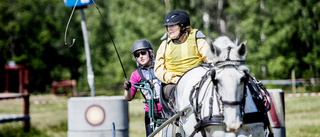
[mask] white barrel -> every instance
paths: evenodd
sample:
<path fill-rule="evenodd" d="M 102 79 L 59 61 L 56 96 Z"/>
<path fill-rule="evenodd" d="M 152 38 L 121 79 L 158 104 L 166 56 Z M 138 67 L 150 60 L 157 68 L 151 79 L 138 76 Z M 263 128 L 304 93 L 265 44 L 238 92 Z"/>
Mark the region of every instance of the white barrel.
<path fill-rule="evenodd" d="M 271 109 L 268 113 L 269 120 L 274 133 L 274 136 L 277 137 L 286 137 L 285 122 L 285 109 L 284 92 L 280 89 L 267 89 L 270 95 L 271 105 Z"/>
<path fill-rule="evenodd" d="M 115 126 L 115 137 L 128 137 L 129 131 L 128 103 L 123 96 L 107 96 L 105 97 L 73 97 L 68 100 L 68 137 L 113 137 L 113 122 Z"/>

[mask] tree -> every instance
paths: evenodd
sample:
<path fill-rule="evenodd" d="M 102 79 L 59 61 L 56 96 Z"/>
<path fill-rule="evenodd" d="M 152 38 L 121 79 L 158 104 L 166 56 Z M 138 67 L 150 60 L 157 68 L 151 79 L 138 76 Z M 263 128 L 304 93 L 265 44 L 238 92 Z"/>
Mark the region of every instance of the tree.
<path fill-rule="evenodd" d="M 28 65 L 30 70 L 30 85 L 31 91 L 36 90 L 42 92 L 46 90 L 46 86 L 51 84 L 52 80 L 59 80 L 65 77 L 77 79 L 79 74 L 75 69 L 81 65 L 81 62 L 75 57 L 80 55 L 79 49 L 73 48 L 72 50 L 63 44 L 63 32 L 66 22 L 62 19 L 68 17 L 65 13 L 67 10 L 62 2 L 58 0 L 48 1 L 44 0 L 40 0 L 36 2 L 30 1 L 16 0 L 18 1 L 4 1 L 0 2 L 1 7 L 0 10 L 2 13 L 0 16 L 1 20 L 0 25 L 0 46 L 2 59 L 1 61 L 3 65 L 9 60 L 14 60 L 17 64 Z M 77 33 L 76 31 L 70 32 L 71 33 Z"/>
<path fill-rule="evenodd" d="M 107 31 L 109 31 L 111 34 L 124 66 L 128 80 L 130 78 L 131 72 L 137 68 L 135 61 L 131 53 L 131 47 L 136 40 L 145 39 L 151 42 L 155 52 L 161 43 L 160 38 L 165 33 L 165 29 L 161 26 L 165 15 L 164 9 L 162 1 L 156 1 L 140 0 L 136 1 L 124 0 L 114 0 L 112 1 L 97 1 L 97 5 L 106 21 L 106 23 L 104 23 L 99 13 L 94 5 L 90 5 L 86 11 L 86 15 L 90 14 L 87 18 L 88 27 L 90 34 L 89 36 L 93 67 L 95 75 L 95 82 L 97 86 L 102 86 L 102 88 L 113 89 L 123 89 L 118 85 L 122 85 L 125 79 L 121 66 L 110 37 Z"/>
<path fill-rule="evenodd" d="M 315 1 L 297 1 L 299 0 L 291 1 L 284 0 L 278 1 L 267 1 L 261 0 L 258 2 L 253 0 L 240 1 L 229 3 L 230 5 L 228 12 L 236 17 L 240 21 L 240 37 L 244 39 L 248 40 L 248 48 L 249 52 L 247 56 L 248 63 L 254 75 L 260 78 L 290 78 L 291 70 L 295 69 L 296 75 L 298 77 L 304 77 L 306 78 L 319 76 L 319 69 L 316 65 L 319 59 L 315 59 L 319 53 L 318 46 L 319 48 L 319 17 L 315 17 L 319 14 L 319 2 Z"/>
<path fill-rule="evenodd" d="M 174 9 L 183 9 L 190 15 L 191 26 L 200 30 L 207 36 L 208 40 L 213 40 L 222 34 L 234 39 L 239 38 L 241 42 L 247 40 L 248 55 L 246 60 L 251 70 L 251 74 L 260 79 L 282 79 L 290 78 L 291 71 L 295 70 L 296 76 L 304 78 L 319 77 L 320 63 L 319 53 L 320 30 L 319 26 L 320 2 L 313 0 L 304 1 L 300 0 L 289 1 L 285 0 L 276 1 L 254 0 L 240 0 L 236 1 L 218 0 L 191 0 L 181 1 L 159 0 L 138 0 L 134 1 L 126 0 L 109 0 L 105 1 L 95 1 L 106 22 L 103 21 L 94 4 L 89 5 L 84 11 L 89 35 L 89 41 L 91 57 L 97 90 L 120 89 L 125 78 L 111 39 L 108 30 L 111 34 L 124 66 L 128 79 L 133 70 L 137 68 L 131 52 L 131 46 L 137 39 L 148 39 L 156 52 L 161 42 L 160 39 L 166 31 L 162 24 L 167 13 Z M 36 2 L 19 0 L 14 1 L 6 0 L 0 2 L 0 50 L 1 54 L 0 65 L 4 66 L 9 60 L 13 60 L 20 64 L 27 64 L 30 68 L 30 87 L 37 91 L 45 91 L 50 85 L 52 81 L 66 79 L 76 79 L 81 91 L 89 91 L 86 76 L 86 60 L 80 21 L 80 12 L 76 10 L 70 23 L 67 35 L 67 42 L 71 43 L 72 38 L 77 38 L 76 43 L 71 47 L 64 45 L 64 33 L 72 8 L 67 8 L 61 0 L 40 0 Z M 4 67 L 1 67 L 0 71 L 4 76 Z M 1 78 L 0 83 L 4 83 L 5 79 Z M 4 84 L 0 86 L 4 90 Z"/>

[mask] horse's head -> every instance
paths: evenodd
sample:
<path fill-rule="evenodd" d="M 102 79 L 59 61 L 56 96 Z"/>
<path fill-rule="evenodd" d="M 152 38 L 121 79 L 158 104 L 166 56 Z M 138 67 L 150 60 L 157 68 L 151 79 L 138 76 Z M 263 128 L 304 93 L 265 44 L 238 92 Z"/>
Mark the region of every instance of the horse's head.
<path fill-rule="evenodd" d="M 230 41 L 228 37 L 219 37 L 211 44 L 210 49 L 210 56 L 214 64 L 214 80 L 213 80 L 216 85 L 216 89 L 218 94 L 220 98 L 220 101 L 222 105 L 221 110 L 223 110 L 224 120 L 225 125 L 226 123 L 226 130 L 229 131 L 234 132 L 239 129 L 242 124 L 242 107 L 244 104 L 245 95 L 246 74 L 244 71 L 248 71 L 247 66 L 243 65 L 246 54 L 246 44 L 242 43 L 238 46 L 234 43 Z"/>
<path fill-rule="evenodd" d="M 236 44 L 237 44 L 237 40 L 234 42 L 232 42 L 229 38 L 225 36 L 220 36 L 222 37 L 218 37 L 215 41 L 210 43 L 210 50 L 208 50 L 207 57 L 209 61 L 213 61 L 214 64 L 218 62 L 229 60 L 243 60 L 244 62 L 246 55 L 246 42 L 240 43 L 238 47 Z M 235 50 L 231 50 L 232 49 L 236 49 Z M 231 49 L 229 50 L 227 49 Z"/>

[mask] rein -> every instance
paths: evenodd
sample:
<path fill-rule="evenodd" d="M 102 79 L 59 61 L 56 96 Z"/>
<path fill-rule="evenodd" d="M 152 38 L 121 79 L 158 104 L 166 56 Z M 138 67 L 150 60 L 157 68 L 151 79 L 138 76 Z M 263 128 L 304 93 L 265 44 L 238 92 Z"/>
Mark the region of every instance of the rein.
<path fill-rule="evenodd" d="M 196 100 L 195 103 L 196 108 L 194 112 L 197 123 L 194 128 L 196 128 L 195 129 L 191 135 L 190 135 L 191 137 L 195 135 L 197 132 L 201 131 L 202 136 L 205 137 L 206 137 L 205 130 L 203 129 L 207 126 L 208 126 L 204 120 L 204 117 L 203 119 L 200 117 L 201 113 L 202 104 L 200 103 L 199 105 L 199 94 L 201 89 L 203 85 L 207 80 L 209 78 L 208 75 L 212 72 L 208 72 L 203 76 L 202 76 L 200 81 L 195 85 L 193 87 L 190 94 L 189 99 L 191 105 L 193 106 L 194 104 L 194 100 Z M 211 96 L 210 103 L 210 107 L 208 108 L 212 108 L 212 104 L 213 104 L 211 100 L 213 96 Z M 212 118 L 210 113 L 210 119 Z M 212 111 L 209 112 L 212 113 Z M 217 123 L 220 124 L 220 123 L 221 122 Z"/>

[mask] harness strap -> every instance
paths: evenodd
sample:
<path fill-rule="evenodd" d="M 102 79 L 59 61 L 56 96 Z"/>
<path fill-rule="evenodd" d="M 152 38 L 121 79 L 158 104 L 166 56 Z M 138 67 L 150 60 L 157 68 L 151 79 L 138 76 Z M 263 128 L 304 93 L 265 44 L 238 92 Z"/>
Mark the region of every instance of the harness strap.
<path fill-rule="evenodd" d="M 146 78 L 143 76 L 141 68 L 138 68 L 138 72 L 142 80 L 142 81 L 146 81 Z"/>
<path fill-rule="evenodd" d="M 254 112 L 252 113 L 245 113 L 243 119 L 243 124 L 247 124 L 260 122 L 264 122 L 265 120 L 265 118 L 264 113 L 260 112 Z"/>
<path fill-rule="evenodd" d="M 244 71 L 245 75 L 244 82 L 244 86 L 243 93 L 244 91 L 244 96 L 241 101 L 242 106 L 241 104 L 240 106 L 240 112 L 244 112 L 242 113 L 245 114 L 245 107 L 247 95 L 247 85 L 249 81 L 249 75 L 247 70 Z"/>
<path fill-rule="evenodd" d="M 266 89 L 261 83 L 258 85 L 254 82 L 254 78 L 247 74 L 249 77 L 249 82 L 251 82 L 247 84 L 251 93 L 253 97 L 253 100 L 257 106 L 258 110 L 262 116 L 263 121 L 262 121 L 264 124 L 264 128 L 269 130 L 269 134 L 268 137 L 273 137 L 274 135 L 268 116 L 267 112 L 268 110 L 269 109 L 265 107 L 263 103 L 263 100 L 258 96 L 261 95 L 260 87 L 265 93 L 265 94 L 269 95 L 268 91 Z M 271 109 L 271 107 L 268 108 Z M 247 73 L 246 71 L 245 73 Z"/>
<path fill-rule="evenodd" d="M 143 74 L 141 69 L 143 68 L 138 68 L 137 70 L 139 74 L 140 78 L 141 76 L 141 81 L 146 81 L 146 79 Z M 157 103 L 159 103 L 159 99 L 154 99 L 153 102 L 154 100 L 155 109 L 156 107 L 156 112 L 154 113 L 160 113 L 160 109 L 158 107 Z M 149 79 L 149 83 L 152 88 L 154 87 L 153 82 L 150 80 Z M 152 107 L 154 106 L 150 106 L 148 107 Z"/>
<path fill-rule="evenodd" d="M 197 132 L 201 131 L 203 137 L 207 137 L 206 136 L 204 129 L 205 125 L 204 127 L 203 124 L 202 120 L 197 121 L 199 122 L 194 126 L 194 130 L 195 129 L 190 136 L 191 137 L 193 137 Z"/>
<path fill-rule="evenodd" d="M 213 119 L 212 118 L 212 114 L 213 114 L 212 110 L 213 106 L 214 90 L 215 87 L 214 82 L 211 83 L 213 83 L 211 95 L 209 103 L 210 103 L 209 108 L 209 117 L 210 115 L 209 120 Z M 216 73 L 215 69 L 210 69 L 210 71 L 211 81 L 214 81 Z"/>
<path fill-rule="evenodd" d="M 195 118 L 200 119 L 199 114 L 200 116 L 202 105 L 203 104 L 199 104 L 199 95 L 201 87 L 203 86 L 205 82 L 208 78 L 207 72 L 204 76 L 202 76 L 201 80 L 197 89 L 196 90 L 196 97 L 197 95 L 196 100 L 196 109 L 197 117 Z M 197 121 L 199 121 L 198 119 Z"/>
<path fill-rule="evenodd" d="M 248 74 L 247 75 L 249 76 L 249 80 L 250 84 L 248 84 L 248 86 L 250 90 L 251 93 L 257 97 L 254 98 L 256 98 L 258 102 L 256 103 L 262 104 L 258 107 L 260 107 L 259 110 L 262 109 L 264 110 L 260 110 L 265 112 L 265 113 L 269 111 L 271 108 L 271 106 L 270 106 L 267 108 L 264 106 L 265 105 L 260 103 L 264 101 L 259 97 L 259 95 L 263 96 L 260 90 L 261 88 L 269 97 L 269 94 L 265 87 L 260 83 L 258 86 L 254 81 L 254 78 L 252 77 Z M 245 73 L 247 73 L 246 71 Z"/>
<path fill-rule="evenodd" d="M 204 128 L 211 125 L 222 125 L 224 124 L 223 119 L 224 121 L 224 117 L 221 115 L 213 115 L 211 119 L 210 118 L 209 116 L 205 117 L 198 122 L 194 127 L 195 129 L 190 136 L 191 137 L 193 137 L 197 132 L 201 131 L 203 137 L 207 137 L 206 136 Z"/>
<path fill-rule="evenodd" d="M 156 110 L 157 112 L 155 113 L 160 113 L 160 111 L 157 104 L 160 102 L 159 99 L 154 99 L 154 104 L 156 108 Z M 149 105 L 149 107 L 150 107 L 150 106 Z"/>
<path fill-rule="evenodd" d="M 270 96 L 269 93 L 266 88 L 262 83 L 259 83 L 258 86 L 261 87 L 259 88 L 263 90 L 265 95 L 262 96 L 266 97 L 269 97 Z M 272 102 L 267 102 L 267 106 L 265 106 L 266 111 L 269 111 L 271 108 L 271 104 L 270 103 Z M 269 99 L 266 100 L 269 101 Z"/>
<path fill-rule="evenodd" d="M 175 93 L 176 85 L 171 89 L 168 103 L 168 108 L 169 108 L 171 112 L 175 112 L 175 106 L 176 106 L 175 102 L 175 98 L 174 93 Z"/>
<path fill-rule="evenodd" d="M 196 99 L 196 109 L 194 113 L 195 114 L 195 118 L 197 122 L 196 126 L 193 128 L 195 129 L 191 135 L 190 135 L 191 137 L 195 135 L 197 132 L 201 131 L 202 136 L 205 137 L 207 137 L 206 136 L 204 128 L 205 127 L 209 125 L 206 123 L 211 123 L 207 121 L 211 121 L 208 119 L 212 119 L 209 117 L 207 117 L 208 120 L 206 120 L 205 125 L 203 121 L 205 119 L 201 119 L 200 117 L 202 105 L 201 102 L 199 105 L 199 95 L 201 87 L 203 86 L 205 82 L 209 77 L 207 72 L 204 76 L 202 76 L 200 81 L 195 85 L 193 87 L 191 91 L 191 93 L 189 97 L 190 104 L 193 106 L 194 102 L 194 99 Z M 209 107 L 211 106 L 212 104 L 211 102 Z M 210 75 L 211 77 L 211 74 Z"/>
<path fill-rule="evenodd" d="M 203 118 L 202 121 L 202 126 L 207 127 L 205 126 L 216 125 L 220 125 L 224 124 L 223 119 L 224 121 L 224 116 L 222 115 L 213 115 L 211 119 L 210 118 L 209 116 Z"/>

